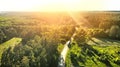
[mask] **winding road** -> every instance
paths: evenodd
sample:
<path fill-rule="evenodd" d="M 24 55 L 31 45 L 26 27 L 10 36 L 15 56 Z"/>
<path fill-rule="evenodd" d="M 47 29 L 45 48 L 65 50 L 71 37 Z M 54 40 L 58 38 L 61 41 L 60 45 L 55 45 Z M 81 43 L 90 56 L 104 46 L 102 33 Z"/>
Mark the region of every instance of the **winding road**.
<path fill-rule="evenodd" d="M 72 36 L 71 36 L 70 40 L 65 43 L 67 44 L 65 44 L 63 49 L 60 55 L 60 59 L 58 63 L 58 67 L 65 67 L 65 61 L 67 53 L 69 49 L 69 47 L 67 47 L 71 44 L 71 40 L 72 42 L 76 34 L 76 32 L 78 29 L 78 27 L 75 27 L 75 31 L 76 30 Z"/>

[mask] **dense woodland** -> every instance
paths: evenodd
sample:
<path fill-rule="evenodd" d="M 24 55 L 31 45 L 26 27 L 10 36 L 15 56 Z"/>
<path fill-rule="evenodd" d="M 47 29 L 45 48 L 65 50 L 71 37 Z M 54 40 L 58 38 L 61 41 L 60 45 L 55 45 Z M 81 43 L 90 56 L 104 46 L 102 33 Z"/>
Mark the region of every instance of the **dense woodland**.
<path fill-rule="evenodd" d="M 69 64 L 73 64 L 75 66 L 83 66 L 89 64 L 85 58 L 86 56 L 90 59 L 89 57 L 93 57 L 92 59 L 97 60 L 92 64 L 95 65 L 94 63 L 97 62 L 101 61 L 103 66 L 104 66 L 104 63 L 109 66 L 112 66 L 112 64 L 105 63 L 108 62 L 110 59 L 111 63 L 116 63 L 119 67 L 120 61 L 120 52 L 119 47 L 115 47 L 115 48 L 119 49 L 115 51 L 118 53 L 114 53 L 115 55 L 111 56 L 108 51 L 105 51 L 109 54 L 104 56 L 104 53 L 99 53 L 100 51 L 95 49 L 99 48 L 100 47 L 92 46 L 88 45 L 87 43 L 92 37 L 101 38 L 105 38 L 109 39 L 120 40 L 120 14 L 119 12 L 90 12 L 76 13 L 72 13 L 79 18 L 76 19 L 78 19 L 77 21 L 67 13 L 22 13 L 12 12 L 14 13 L 9 12 L 8 13 L 0 14 L 0 44 L 1 44 L 9 40 L 14 37 L 17 37 L 22 39 L 22 42 L 16 45 L 14 48 L 10 47 L 6 50 L 4 52 L 2 55 L 1 63 L 0 63 L 2 67 L 55 67 L 57 66 L 60 53 L 59 49 L 58 51 L 59 46 L 63 45 L 70 39 L 74 32 L 76 32 L 76 35 L 72 44 L 71 45 L 70 50 L 68 53 L 68 57 L 66 62 L 66 66 L 70 67 Z M 111 58 L 115 58 L 118 57 L 118 59 L 112 60 L 111 59 Z M 78 30 L 76 31 L 75 27 L 78 27 Z M 81 62 L 79 63 L 81 64 L 77 64 L 77 61 Z M 80 18 L 83 17 L 86 21 Z M 101 57 L 98 59 L 96 59 L 96 57 Z M 114 49 L 114 47 L 110 47 L 112 49 Z M 69 60 L 71 59 L 72 61 Z"/>
<path fill-rule="evenodd" d="M 33 17 L 32 21 L 31 18 L 25 15 L 26 17 L 23 18 L 24 15 L 19 17 L 19 15 L 11 18 L 11 15 L 4 15 L 6 16 L 1 16 L 2 21 L 1 19 L 0 37 L 1 41 L 0 43 L 2 43 L 14 37 L 17 37 L 22 38 L 22 42 L 14 47 L 14 49 L 11 48 L 11 47 L 5 51 L 2 55 L 1 64 L 2 67 L 7 66 L 14 67 L 18 66 L 23 67 L 46 67 L 51 66 L 56 67 L 58 63 L 59 54 L 60 54 L 57 49 L 57 48 L 59 44 L 63 44 L 70 39 L 75 30 L 75 24 L 71 24 L 75 21 L 70 21 L 72 20 L 65 17 L 63 16 L 60 17 L 64 17 L 63 21 L 68 21 L 68 24 L 67 24 L 64 22 L 58 23 L 53 20 L 50 21 L 54 21 L 49 23 L 48 20 L 44 20 L 44 22 L 35 17 L 35 18 Z M 50 18 L 49 16 L 48 18 Z M 54 19 L 53 17 L 52 19 Z M 8 24 L 9 22 L 9 26 Z M 27 19 L 28 18 L 30 19 Z M 37 19 L 39 20 L 36 20 Z M 26 21 L 28 22 L 25 22 Z"/>

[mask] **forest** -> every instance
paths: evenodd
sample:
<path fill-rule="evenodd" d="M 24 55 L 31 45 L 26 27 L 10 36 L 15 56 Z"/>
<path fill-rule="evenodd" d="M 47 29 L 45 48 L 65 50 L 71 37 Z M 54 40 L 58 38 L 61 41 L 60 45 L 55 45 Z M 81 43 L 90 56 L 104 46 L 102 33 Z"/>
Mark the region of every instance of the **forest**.
<path fill-rule="evenodd" d="M 0 67 L 56 67 L 58 66 L 59 58 L 66 42 L 70 40 L 70 43 L 68 47 L 69 47 L 66 58 L 65 63 L 65 67 L 92 67 L 90 66 L 99 67 L 119 67 L 120 65 L 120 12 L 78 12 L 72 13 L 70 14 L 65 12 L 51 13 L 31 12 L 7 12 L 5 13 L 1 13 L 0 16 Z M 75 35 L 71 41 L 71 37 L 72 37 L 75 32 Z M 75 29 L 78 28 L 77 30 Z"/>

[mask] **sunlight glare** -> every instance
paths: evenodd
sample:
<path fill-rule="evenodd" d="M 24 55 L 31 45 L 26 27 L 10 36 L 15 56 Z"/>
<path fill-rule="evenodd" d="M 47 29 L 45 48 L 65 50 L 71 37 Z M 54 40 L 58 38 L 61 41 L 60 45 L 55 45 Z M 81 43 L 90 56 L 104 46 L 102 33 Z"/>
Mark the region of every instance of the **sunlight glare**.
<path fill-rule="evenodd" d="M 119 2 L 116 0 L 0 0 L 0 11 L 49 11 L 47 12 L 52 11 L 88 11 L 101 10 L 99 11 L 104 10 L 120 10 L 120 2 Z"/>

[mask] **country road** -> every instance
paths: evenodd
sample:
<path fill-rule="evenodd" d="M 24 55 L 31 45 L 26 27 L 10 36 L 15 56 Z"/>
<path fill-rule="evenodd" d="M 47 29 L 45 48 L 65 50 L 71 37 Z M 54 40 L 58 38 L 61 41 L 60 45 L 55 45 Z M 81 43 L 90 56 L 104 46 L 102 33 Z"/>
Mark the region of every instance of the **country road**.
<path fill-rule="evenodd" d="M 69 46 L 71 42 L 71 40 L 72 42 L 76 34 L 76 31 L 79 29 L 77 27 L 75 28 L 76 30 L 72 36 L 71 36 L 70 40 L 65 43 L 67 44 L 65 44 L 63 49 L 60 55 L 60 59 L 58 63 L 58 67 L 65 67 L 65 61 L 67 53 L 69 49 L 68 45 Z"/>

